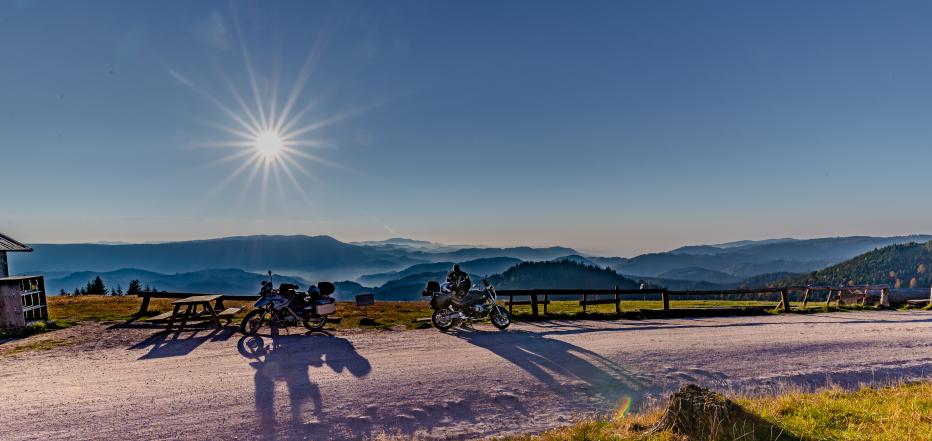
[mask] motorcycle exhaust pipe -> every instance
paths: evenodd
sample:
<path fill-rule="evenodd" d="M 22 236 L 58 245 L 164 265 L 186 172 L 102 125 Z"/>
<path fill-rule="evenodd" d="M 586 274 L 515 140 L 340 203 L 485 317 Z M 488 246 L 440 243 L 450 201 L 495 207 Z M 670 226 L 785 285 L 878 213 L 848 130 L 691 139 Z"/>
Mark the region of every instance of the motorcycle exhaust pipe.
<path fill-rule="evenodd" d="M 463 312 L 459 311 L 455 311 L 450 313 L 449 312 L 448 316 L 450 319 L 457 320 L 455 319 L 462 320 L 466 320 L 467 318 Z"/>

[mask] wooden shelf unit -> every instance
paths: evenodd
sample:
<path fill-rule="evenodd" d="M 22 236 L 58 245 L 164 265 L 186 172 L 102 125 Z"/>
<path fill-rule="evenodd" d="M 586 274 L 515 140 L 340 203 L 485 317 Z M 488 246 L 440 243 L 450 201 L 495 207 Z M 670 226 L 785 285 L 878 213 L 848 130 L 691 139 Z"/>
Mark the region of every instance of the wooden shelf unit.
<path fill-rule="evenodd" d="M 34 321 L 48 320 L 48 310 L 44 282 L 44 278 L 40 276 L 17 276 L 13 277 L 0 278 L 0 328 L 9 328 L 22 327 Z"/>

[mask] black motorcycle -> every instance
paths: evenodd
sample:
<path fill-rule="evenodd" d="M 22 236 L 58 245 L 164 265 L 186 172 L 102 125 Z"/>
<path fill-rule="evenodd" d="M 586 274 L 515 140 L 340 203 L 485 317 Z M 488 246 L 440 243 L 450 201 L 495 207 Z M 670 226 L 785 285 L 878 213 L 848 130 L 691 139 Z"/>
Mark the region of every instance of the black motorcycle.
<path fill-rule="evenodd" d="M 249 312 L 240 323 L 240 331 L 246 335 L 253 335 L 266 323 L 279 328 L 291 326 L 296 326 L 300 323 L 310 331 L 318 331 L 326 325 L 327 317 L 336 311 L 335 300 L 331 296 L 336 287 L 330 282 L 321 282 L 315 287 L 309 288 L 307 292 L 297 292 L 298 286 L 292 284 L 282 283 L 277 290 L 273 288 L 270 271 L 270 281 L 262 281 L 262 286 L 259 293 L 260 297 L 255 304 L 256 309 Z"/>
<path fill-rule="evenodd" d="M 460 323 L 470 324 L 489 318 L 494 326 L 499 329 L 505 329 L 512 323 L 509 313 L 496 303 L 497 297 L 495 289 L 487 280 L 483 279 L 483 290 L 473 290 L 461 295 L 454 291 L 450 283 L 439 284 L 435 281 L 428 282 L 427 287 L 422 293 L 423 296 L 430 296 L 430 306 L 434 311 L 432 315 L 432 325 L 443 332 Z"/>

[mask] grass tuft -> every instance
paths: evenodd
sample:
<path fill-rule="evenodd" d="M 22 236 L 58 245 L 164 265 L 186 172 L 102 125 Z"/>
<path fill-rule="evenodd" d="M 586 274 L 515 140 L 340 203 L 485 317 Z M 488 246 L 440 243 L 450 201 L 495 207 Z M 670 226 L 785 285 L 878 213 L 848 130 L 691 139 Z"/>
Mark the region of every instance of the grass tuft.
<path fill-rule="evenodd" d="M 19 345 L 11 349 L 2 352 L 3 356 L 13 355 L 14 354 L 33 351 L 42 351 L 73 344 L 73 339 L 70 338 L 66 339 L 46 339 Z"/>

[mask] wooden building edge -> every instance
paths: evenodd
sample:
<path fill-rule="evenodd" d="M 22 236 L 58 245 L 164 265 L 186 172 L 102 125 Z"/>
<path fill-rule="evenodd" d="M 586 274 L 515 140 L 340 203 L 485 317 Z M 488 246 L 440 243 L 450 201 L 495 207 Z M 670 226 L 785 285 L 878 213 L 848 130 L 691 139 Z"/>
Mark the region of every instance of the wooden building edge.
<path fill-rule="evenodd" d="M 44 280 L 43 276 L 10 276 L 7 253 L 16 252 L 33 252 L 32 248 L 10 237 L 0 233 L 0 328 L 12 328 L 23 327 L 33 322 L 48 320 L 48 311 Z"/>

